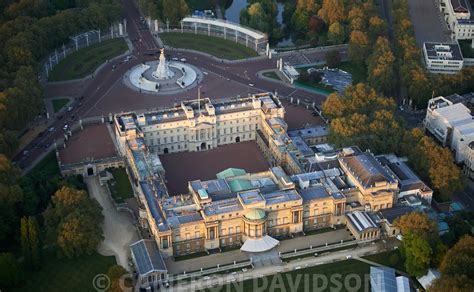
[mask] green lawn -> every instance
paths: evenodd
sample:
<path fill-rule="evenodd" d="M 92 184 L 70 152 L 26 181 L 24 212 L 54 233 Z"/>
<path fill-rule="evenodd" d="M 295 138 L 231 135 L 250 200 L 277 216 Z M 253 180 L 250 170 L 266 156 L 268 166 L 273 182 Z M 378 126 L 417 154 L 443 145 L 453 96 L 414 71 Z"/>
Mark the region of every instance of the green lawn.
<path fill-rule="evenodd" d="M 60 172 L 56 156 L 55 151 L 52 151 L 44 157 L 34 168 L 30 170 L 29 175 L 34 175 L 39 172 L 41 172 L 47 174 L 48 176 L 52 176 L 59 175 Z"/>
<path fill-rule="evenodd" d="M 397 270 L 403 271 L 405 272 L 404 260 L 399 250 L 398 249 L 392 251 L 384 252 L 368 256 L 362 257 L 364 258 L 371 261 L 381 264 L 385 266 L 391 267 Z"/>
<path fill-rule="evenodd" d="M 268 72 L 264 72 L 262 75 L 266 77 L 278 80 L 281 80 L 277 74 L 277 73 L 274 72 L 274 71 L 270 71 Z"/>
<path fill-rule="evenodd" d="M 92 73 L 102 64 L 107 60 L 109 60 L 127 51 L 128 47 L 124 39 L 122 38 L 116 38 L 97 43 L 85 48 L 83 48 L 76 52 L 68 56 L 57 65 L 54 67 L 49 76 L 49 81 L 61 81 L 82 78 Z"/>
<path fill-rule="evenodd" d="M 241 44 L 215 37 L 206 36 L 206 35 L 186 33 L 161 33 L 160 37 L 164 42 L 167 45 L 177 48 L 181 48 L 199 51 L 210 54 L 216 57 L 231 60 L 243 59 L 245 58 L 259 56 L 256 52 L 250 48 L 248 48 Z"/>
<path fill-rule="evenodd" d="M 471 40 L 459 40 L 459 44 L 462 52 L 463 57 L 468 58 L 474 58 L 474 50 L 471 46 Z"/>
<path fill-rule="evenodd" d="M 69 101 L 69 99 L 67 98 L 59 98 L 57 99 L 53 99 L 52 102 L 53 108 L 55 113 L 59 112 Z"/>
<path fill-rule="evenodd" d="M 370 265 L 356 260 L 346 260 L 338 262 L 331 263 L 284 273 L 280 273 L 265 277 L 259 277 L 256 279 L 247 280 L 240 283 L 233 283 L 219 291 L 253 291 L 259 289 L 259 291 L 271 291 L 272 286 L 274 291 L 346 291 L 350 290 L 355 291 L 367 291 L 369 283 L 369 277 Z M 293 289 L 290 289 L 290 283 L 294 284 Z M 345 286 L 345 281 L 348 281 L 348 286 Z M 327 280 L 326 283 L 323 278 Z M 340 286 L 335 283 L 338 282 Z M 345 277 L 351 275 L 350 277 Z"/>
<path fill-rule="evenodd" d="M 330 86 L 326 85 L 321 82 L 314 84 L 316 83 L 312 83 L 302 82 L 296 81 L 295 84 L 301 87 L 316 91 L 323 94 L 328 95 L 336 91 L 332 86 Z"/>
<path fill-rule="evenodd" d="M 18 287 L 17 291 L 46 291 L 50 292 L 59 291 L 77 292 L 92 291 L 96 291 L 92 285 L 92 281 L 95 275 L 100 274 L 105 274 L 110 266 L 117 264 L 114 256 L 105 257 L 98 254 L 97 253 L 89 256 L 84 256 L 73 259 L 58 259 L 53 251 L 45 252 L 42 267 L 39 271 L 31 272 L 26 272 L 24 276 L 25 280 L 20 288 Z"/>
<path fill-rule="evenodd" d="M 208 10 L 213 10 L 216 8 L 212 5 L 210 0 L 188 0 L 188 6 L 190 10 L 190 11 L 201 10 L 199 11 Z"/>
<path fill-rule="evenodd" d="M 117 203 L 123 203 L 127 199 L 133 197 L 133 190 L 127 174 L 124 168 L 115 168 L 107 170 L 112 174 L 115 180 L 109 181 L 109 188 L 113 197 Z"/>

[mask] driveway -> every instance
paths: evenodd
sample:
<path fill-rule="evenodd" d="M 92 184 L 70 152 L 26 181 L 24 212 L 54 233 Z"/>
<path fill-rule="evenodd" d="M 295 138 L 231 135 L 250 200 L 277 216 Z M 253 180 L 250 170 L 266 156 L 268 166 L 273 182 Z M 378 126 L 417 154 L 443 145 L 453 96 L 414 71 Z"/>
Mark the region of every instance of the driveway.
<path fill-rule="evenodd" d="M 417 45 L 422 46 L 424 42 L 446 42 L 450 40 L 450 33 L 441 13 L 435 4 L 435 0 L 408 0 L 409 8 L 409 12 L 411 20 L 413 24 Z"/>
<path fill-rule="evenodd" d="M 133 219 L 130 213 L 123 211 L 117 211 L 108 195 L 106 188 L 100 185 L 98 177 L 87 177 L 84 179 L 88 187 L 89 192 L 93 198 L 95 198 L 103 208 L 104 221 L 103 223 L 104 241 L 99 244 L 98 251 L 101 255 L 108 256 L 115 256 L 117 263 L 127 269 L 129 269 L 128 263 L 129 249 L 129 245 L 139 240 L 136 228 L 132 223 Z"/>

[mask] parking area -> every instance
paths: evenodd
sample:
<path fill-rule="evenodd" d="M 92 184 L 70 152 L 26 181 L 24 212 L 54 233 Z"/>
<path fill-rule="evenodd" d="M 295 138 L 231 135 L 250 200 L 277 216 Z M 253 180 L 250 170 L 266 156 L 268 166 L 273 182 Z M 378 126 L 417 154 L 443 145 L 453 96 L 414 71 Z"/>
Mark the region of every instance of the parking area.
<path fill-rule="evenodd" d="M 255 142 L 242 142 L 218 147 L 214 149 L 200 152 L 188 152 L 168 154 L 159 156 L 164 167 L 168 190 L 171 195 L 175 195 L 188 193 L 187 185 L 189 181 L 200 179 L 203 180 L 215 179 L 217 173 L 231 167 L 236 168 L 241 168 L 249 172 L 268 171 L 269 165 Z"/>
<path fill-rule="evenodd" d="M 66 148 L 59 148 L 59 153 L 60 159 L 63 164 L 79 163 L 91 158 L 96 159 L 94 160 L 113 157 L 117 155 L 115 147 L 106 125 L 107 124 L 97 124 L 84 126 L 84 130 L 75 131 L 66 143 Z"/>
<path fill-rule="evenodd" d="M 450 32 L 447 27 L 447 25 L 439 9 L 439 3 L 435 0 L 409 0 L 409 8 L 410 18 L 413 24 L 417 44 L 421 47 L 424 42 L 446 42 L 450 40 Z"/>

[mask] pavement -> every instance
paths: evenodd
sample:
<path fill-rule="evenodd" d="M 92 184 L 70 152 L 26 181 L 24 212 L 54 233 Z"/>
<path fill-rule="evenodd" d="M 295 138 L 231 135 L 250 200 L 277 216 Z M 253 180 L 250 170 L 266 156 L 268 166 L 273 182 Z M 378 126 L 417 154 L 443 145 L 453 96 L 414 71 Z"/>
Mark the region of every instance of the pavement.
<path fill-rule="evenodd" d="M 456 201 L 460 201 L 466 208 L 467 209 L 474 212 L 474 182 L 470 179 L 468 185 L 465 189 L 461 191 L 456 192 L 453 196 Z"/>
<path fill-rule="evenodd" d="M 147 60 L 155 60 L 155 56 L 146 56 L 146 52 L 156 52 L 161 44 L 149 31 L 139 31 L 138 24 L 140 15 L 133 0 L 125 0 L 124 4 L 127 23 L 127 34 L 133 46 L 131 54 L 132 58 L 128 61 L 121 59 L 111 61 L 103 65 L 101 69 L 89 79 L 82 80 L 75 82 L 51 83 L 46 85 L 45 91 L 47 97 L 61 96 L 69 96 L 77 98 L 73 104 L 73 110 L 62 115 L 60 119 L 51 119 L 48 126 L 56 128 L 52 131 L 38 137 L 29 144 L 34 145 L 26 155 L 21 151 L 13 159 L 20 168 L 29 168 L 36 163 L 38 157 L 43 155 L 45 145 L 50 145 L 64 135 L 60 129 L 65 122 L 76 121 L 84 117 L 108 115 L 110 113 L 133 110 L 138 110 L 167 107 L 183 100 L 197 98 L 197 89 L 191 89 L 184 93 L 160 97 L 136 92 L 126 87 L 122 82 L 122 77 L 130 68 Z M 177 56 L 186 58 L 189 63 L 208 73 L 201 83 L 203 95 L 212 99 L 236 96 L 244 96 L 258 92 L 278 92 L 280 95 L 314 101 L 319 104 L 324 100 L 326 96 L 293 87 L 287 84 L 280 84 L 259 78 L 257 72 L 276 68 L 277 55 L 272 59 L 260 58 L 248 59 L 235 62 L 228 62 L 196 52 L 176 49 L 166 51 L 168 57 Z M 293 64 L 306 64 L 311 61 L 317 63 L 325 59 L 326 52 L 332 50 L 339 50 L 343 59 L 347 57 L 347 45 L 327 48 L 322 48 L 279 54 L 286 62 Z"/>
<path fill-rule="evenodd" d="M 251 256 L 248 254 L 237 249 L 238 250 L 229 251 L 186 260 L 178 261 L 176 262 L 171 258 L 164 259 L 170 274 L 180 274 L 184 272 L 198 271 L 202 268 L 204 269 L 213 267 L 217 267 L 218 264 L 223 265 L 245 260 L 248 260 Z M 337 230 L 328 232 L 289 239 L 280 241 L 280 244 L 275 248 L 276 252 L 280 252 L 283 253 L 306 248 L 310 246 L 320 246 L 327 243 L 329 244 L 338 243 L 342 240 L 347 241 L 353 238 L 346 229 L 339 229 Z"/>
<path fill-rule="evenodd" d="M 208 278 L 200 278 L 187 283 L 178 284 L 169 288 L 169 291 L 196 291 L 202 289 L 213 287 L 217 291 L 228 291 L 233 288 L 238 287 L 238 282 L 252 279 L 261 278 L 268 275 L 277 274 L 298 270 L 298 273 L 305 274 L 305 268 L 307 268 L 334 262 L 347 260 L 349 255 L 353 258 L 357 258 L 387 250 L 391 247 L 382 241 L 380 242 L 356 247 L 352 249 L 337 251 L 315 257 L 309 257 L 303 258 L 279 265 L 264 266 L 252 269 L 245 272 L 239 272 L 232 274 L 219 275 L 215 274 Z M 309 291 L 310 287 L 298 287 L 300 290 Z"/>
<path fill-rule="evenodd" d="M 129 245 L 139 240 L 137 230 L 132 223 L 133 219 L 130 213 L 123 211 L 117 211 L 105 187 L 100 185 L 97 175 L 93 177 L 86 177 L 84 180 L 92 197 L 96 199 L 103 208 L 104 221 L 102 226 L 105 240 L 98 245 L 98 251 L 101 255 L 108 256 L 115 256 L 117 263 L 126 269 L 130 269 L 128 264 L 129 250 Z"/>
<path fill-rule="evenodd" d="M 450 40 L 450 31 L 449 31 L 442 15 L 435 3 L 436 0 L 408 0 L 409 8 L 409 14 L 414 27 L 416 42 L 421 47 L 424 42 L 446 42 Z"/>

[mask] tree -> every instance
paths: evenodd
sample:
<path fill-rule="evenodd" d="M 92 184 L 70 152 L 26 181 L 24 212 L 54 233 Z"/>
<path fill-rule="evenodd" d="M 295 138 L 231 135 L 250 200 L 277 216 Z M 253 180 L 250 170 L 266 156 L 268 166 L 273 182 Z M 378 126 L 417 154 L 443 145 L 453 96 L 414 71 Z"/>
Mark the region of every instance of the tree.
<path fill-rule="evenodd" d="M 0 253 L 0 288 L 5 289 L 9 289 L 13 288 L 18 285 L 20 281 L 21 273 L 20 268 L 16 259 L 13 254 L 9 253 Z"/>
<path fill-rule="evenodd" d="M 29 237 L 28 226 L 28 218 L 26 217 L 22 217 L 21 220 L 21 240 L 22 252 L 24 260 L 24 262 L 27 267 L 31 266 L 31 253 Z"/>
<path fill-rule="evenodd" d="M 341 57 L 339 51 L 335 50 L 331 50 L 333 51 L 328 51 L 326 54 L 326 65 L 330 68 L 337 68 L 340 64 L 341 61 Z"/>
<path fill-rule="evenodd" d="M 31 254 L 31 260 L 32 268 L 35 269 L 39 269 L 41 265 L 41 260 L 42 248 L 41 241 L 39 233 L 39 228 L 38 223 L 35 217 L 30 216 L 28 219 L 29 242 L 29 243 Z"/>
<path fill-rule="evenodd" d="M 379 37 L 383 37 L 387 36 L 387 23 L 382 19 L 378 16 L 374 16 L 369 19 L 368 33 L 370 38 L 373 42 L 379 38 Z"/>
<path fill-rule="evenodd" d="M 338 22 L 335 22 L 329 26 L 328 34 L 328 38 L 331 43 L 335 45 L 341 44 L 344 43 L 345 37 L 344 27 Z"/>
<path fill-rule="evenodd" d="M 402 128 L 393 113 L 395 108 L 395 104 L 393 100 L 379 95 L 370 87 L 361 83 L 354 86 L 349 86 L 342 95 L 335 93 L 329 95 L 323 103 L 322 108 L 325 116 L 331 119 L 329 135 L 329 141 L 339 147 L 345 147 L 353 145 L 357 145 L 362 149 L 369 149 L 376 153 L 386 153 L 395 152 L 398 150 L 402 134 Z"/>
<path fill-rule="evenodd" d="M 367 34 L 364 32 L 355 30 L 352 31 L 350 36 L 348 52 L 350 60 L 358 63 L 362 65 L 364 64 L 369 52 L 369 40 Z"/>
<path fill-rule="evenodd" d="M 438 200 L 445 200 L 449 199 L 452 193 L 463 188 L 465 183 L 461 170 L 455 165 L 453 156 L 448 149 L 439 145 L 430 137 L 425 135 L 422 129 L 417 128 L 407 131 L 404 135 L 402 146 L 400 150 L 400 154 L 405 155 L 409 158 L 409 165 L 424 179 L 428 181 L 434 190 Z"/>
<path fill-rule="evenodd" d="M 426 270 L 431 262 L 432 250 L 427 240 L 420 235 L 409 232 L 408 234 L 405 234 L 402 240 L 402 252 L 406 258 L 405 265 L 407 271 L 410 275 L 415 276 L 421 276 L 425 274 Z"/>
<path fill-rule="evenodd" d="M 426 238 L 428 235 L 437 231 L 436 223 L 427 216 L 426 213 L 418 212 L 412 212 L 399 217 L 395 220 L 394 225 L 400 229 L 402 234 L 406 234 L 410 233 L 414 234 L 419 235 Z"/>
<path fill-rule="evenodd" d="M 90 254 L 95 251 L 98 244 L 103 240 L 101 225 L 103 218 L 100 205 L 94 200 L 89 198 L 86 192 L 77 190 L 68 186 L 64 186 L 56 192 L 52 198 L 51 204 L 44 213 L 45 223 L 49 233 L 53 238 L 57 238 L 57 242 L 60 248 L 60 254 L 70 258 L 84 254 Z"/>
<path fill-rule="evenodd" d="M 118 265 L 112 265 L 108 270 L 106 274 L 108 277 L 110 281 L 110 286 L 108 290 L 108 292 L 121 292 L 123 291 L 122 287 L 126 284 L 130 284 L 131 283 L 127 283 L 126 279 L 122 279 L 122 276 L 127 275 L 128 271 L 123 268 L 122 266 Z"/>
<path fill-rule="evenodd" d="M 23 193 L 19 185 L 20 177 L 20 173 L 18 169 L 12 165 L 9 159 L 4 155 L 0 153 L 0 242 L 10 241 L 14 238 L 13 234 L 18 231 L 19 218 L 16 213 L 16 209 L 23 199 Z"/>
<path fill-rule="evenodd" d="M 317 34 L 322 32 L 325 27 L 325 24 L 323 20 L 319 17 L 315 15 L 314 15 L 309 18 L 308 27 L 310 31 L 315 33 Z"/>
<path fill-rule="evenodd" d="M 453 292 L 472 292 L 474 285 L 474 280 L 468 278 L 464 275 L 457 275 L 453 276 L 441 275 L 441 277 L 437 279 L 428 287 L 427 292 L 444 292 L 448 291 Z"/>
<path fill-rule="evenodd" d="M 36 218 L 32 217 L 21 217 L 21 242 L 23 255 L 25 264 L 27 268 L 32 269 L 39 269 L 41 262 L 41 248 L 39 236 L 39 229 L 38 224 Z"/>
<path fill-rule="evenodd" d="M 440 278 L 436 280 L 428 290 L 429 291 L 439 292 L 444 291 L 471 291 L 474 287 L 474 271 L 470 268 L 474 263 L 474 237 L 465 234 L 450 250 L 448 250 L 441 263 L 440 270 L 442 274 Z"/>
<path fill-rule="evenodd" d="M 341 22 L 345 20 L 344 17 L 344 12 L 345 10 L 344 5 L 344 1 L 342 0 L 323 0 L 323 3 L 321 8 L 318 12 L 318 16 L 319 16 L 329 25 L 331 25 L 337 22 Z"/>
<path fill-rule="evenodd" d="M 446 255 L 443 260 L 440 267 L 440 271 L 445 275 L 449 276 L 464 275 L 470 279 L 474 279 L 474 270 L 466 267 L 474 267 L 474 237 L 467 235 L 465 235 L 450 249 L 447 251 Z"/>
<path fill-rule="evenodd" d="M 389 93 L 393 90 L 395 83 L 395 72 L 394 68 L 395 62 L 395 57 L 392 52 L 390 48 L 389 41 L 385 38 L 379 37 L 377 40 L 374 51 L 370 56 L 368 60 L 368 80 L 369 84 L 373 87 L 379 92 L 385 93 L 385 94 Z"/>

